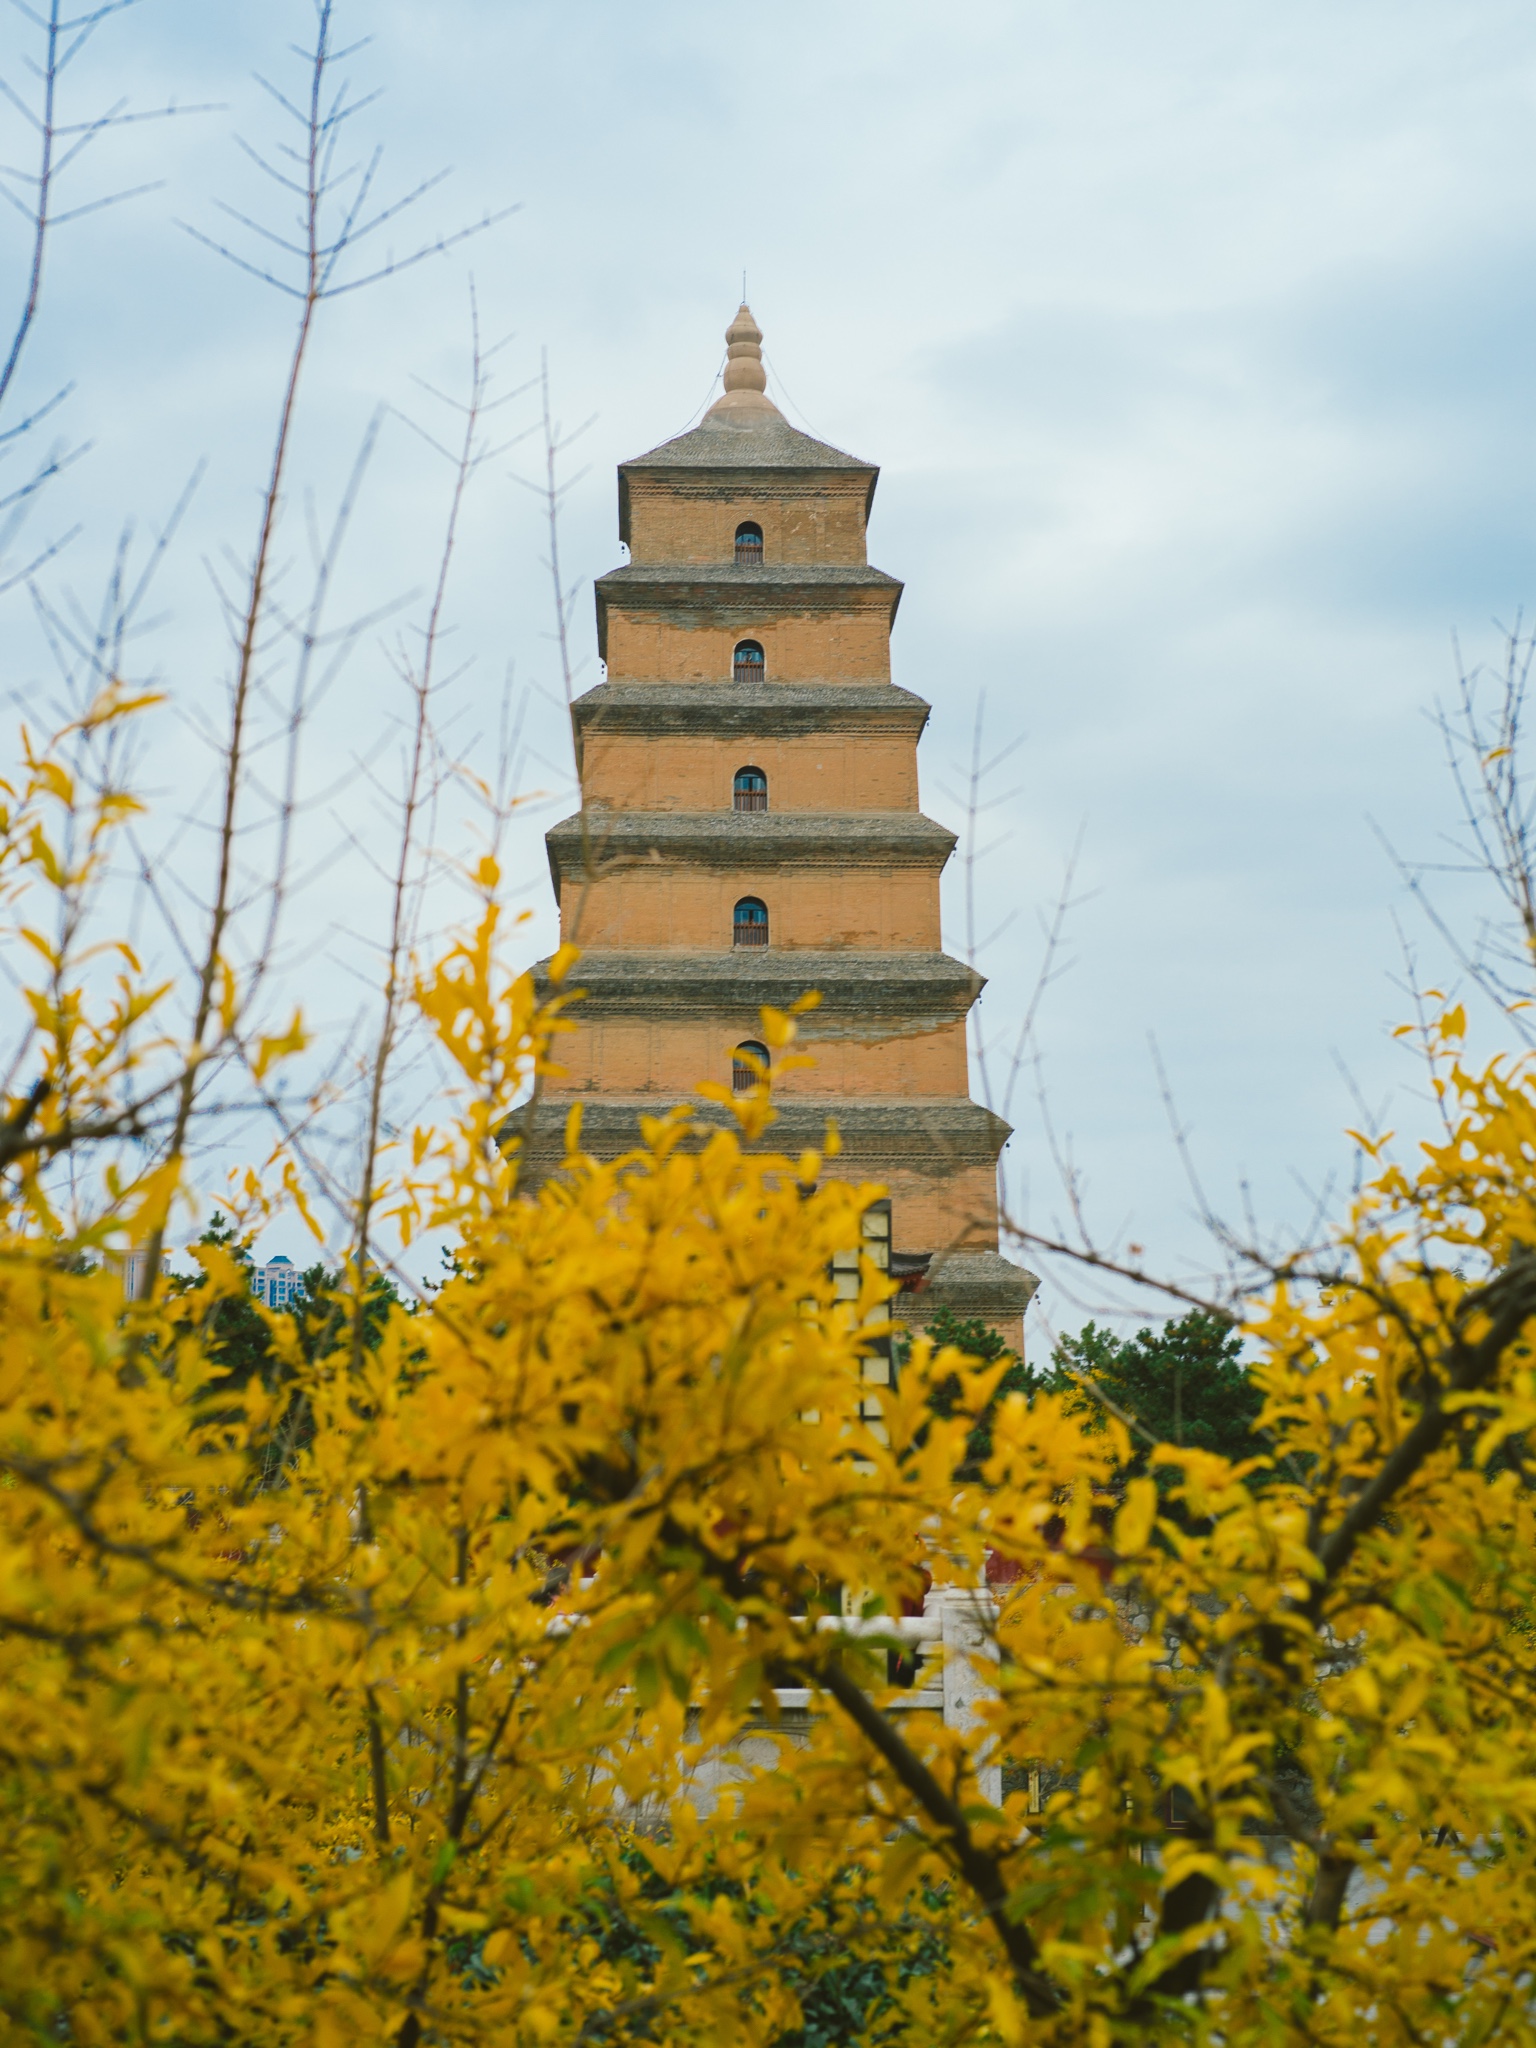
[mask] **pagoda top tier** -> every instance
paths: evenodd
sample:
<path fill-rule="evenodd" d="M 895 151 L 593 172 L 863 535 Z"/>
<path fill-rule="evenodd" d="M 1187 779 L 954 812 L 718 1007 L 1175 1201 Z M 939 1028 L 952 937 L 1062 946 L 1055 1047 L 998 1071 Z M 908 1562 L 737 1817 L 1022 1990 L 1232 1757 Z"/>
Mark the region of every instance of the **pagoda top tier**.
<path fill-rule="evenodd" d="M 679 469 L 716 469 L 835 470 L 860 472 L 873 479 L 879 472 L 877 466 L 850 455 L 792 427 L 766 393 L 766 374 L 762 360 L 762 334 L 745 302 L 726 331 L 727 354 L 722 393 L 695 428 L 621 465 L 619 473 Z"/>

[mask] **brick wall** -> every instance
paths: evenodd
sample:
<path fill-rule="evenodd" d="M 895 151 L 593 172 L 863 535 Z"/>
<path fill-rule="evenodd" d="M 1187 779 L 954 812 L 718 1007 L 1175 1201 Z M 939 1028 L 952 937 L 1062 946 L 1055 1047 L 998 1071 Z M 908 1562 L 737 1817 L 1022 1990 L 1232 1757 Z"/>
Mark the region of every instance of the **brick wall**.
<path fill-rule="evenodd" d="M 733 778 L 738 769 L 753 765 L 769 777 L 769 807 L 776 812 L 917 810 L 918 788 L 914 743 L 909 735 L 831 733 L 807 738 L 720 738 L 708 733 L 686 736 L 595 733 L 585 741 L 583 787 L 587 803 L 651 811 L 732 809 Z"/>
<path fill-rule="evenodd" d="M 611 680 L 645 682 L 731 681 L 734 649 L 741 639 L 754 639 L 764 647 L 767 682 L 889 683 L 889 598 L 877 591 L 864 601 L 837 611 L 786 611 L 732 604 L 672 611 L 632 610 L 609 604 L 606 665 Z"/>
<path fill-rule="evenodd" d="M 562 934 L 572 943 L 601 948 L 730 950 L 733 946 L 733 908 L 739 897 L 758 896 L 768 907 L 773 950 L 843 948 L 940 950 L 939 884 L 936 870 L 860 867 L 834 871 L 756 866 L 745 858 L 729 872 L 700 870 L 667 863 L 643 864 L 598 878 L 583 889 L 579 882 L 565 884 L 561 900 L 571 899 Z M 596 868 L 604 859 L 600 819 L 594 819 L 591 845 Z"/>
<path fill-rule="evenodd" d="M 560 1091 L 593 1089 L 622 1095 L 659 1094 L 671 1101 L 687 1099 L 701 1081 L 730 1082 L 731 1048 L 759 1031 L 757 1014 L 746 1008 L 738 1019 L 711 1017 L 653 1018 L 591 1015 L 584 1021 L 578 1004 L 570 1012 L 576 1028 L 560 1038 L 553 1052 L 566 1077 L 559 1083 Z M 957 1020 L 889 1039 L 809 1038 L 798 1048 L 815 1063 L 786 1073 L 778 1084 L 786 1098 L 817 1096 L 896 1099 L 963 1095 L 968 1087 L 964 1022 Z M 573 979 L 580 984 L 579 965 Z"/>
<path fill-rule="evenodd" d="M 736 480 L 719 487 L 696 479 L 630 481 L 630 560 L 688 564 L 733 560 L 736 528 L 749 520 L 763 529 L 765 565 L 863 566 L 867 560 L 864 518 L 868 479 L 856 474 L 847 478 L 767 481 L 745 488 Z"/>

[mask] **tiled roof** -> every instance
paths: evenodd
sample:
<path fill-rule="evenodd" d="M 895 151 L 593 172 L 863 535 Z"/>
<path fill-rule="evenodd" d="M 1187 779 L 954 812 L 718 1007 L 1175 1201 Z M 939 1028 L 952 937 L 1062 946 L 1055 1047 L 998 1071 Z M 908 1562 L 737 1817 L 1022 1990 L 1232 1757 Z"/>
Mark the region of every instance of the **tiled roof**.
<path fill-rule="evenodd" d="M 656 469 L 767 467 L 781 469 L 840 469 L 876 474 L 878 466 L 850 455 L 797 430 L 774 410 L 743 414 L 710 414 L 696 427 L 646 453 L 620 465 L 620 472 Z"/>

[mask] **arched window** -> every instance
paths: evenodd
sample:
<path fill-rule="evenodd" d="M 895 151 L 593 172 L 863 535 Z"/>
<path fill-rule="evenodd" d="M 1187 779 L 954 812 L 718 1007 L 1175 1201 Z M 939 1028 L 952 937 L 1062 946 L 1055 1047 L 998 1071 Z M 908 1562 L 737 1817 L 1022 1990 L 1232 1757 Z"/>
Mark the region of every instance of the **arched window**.
<path fill-rule="evenodd" d="M 749 1092 L 761 1081 L 766 1080 L 769 1066 L 769 1055 L 766 1046 L 761 1042 L 749 1040 L 741 1043 L 733 1050 L 732 1083 L 733 1093 Z"/>
<path fill-rule="evenodd" d="M 766 811 L 768 807 L 768 787 L 766 774 L 754 767 L 744 767 L 736 772 L 734 779 L 733 799 L 735 811 Z"/>
<path fill-rule="evenodd" d="M 733 937 L 735 946 L 766 946 L 769 942 L 768 912 L 764 902 L 754 897 L 740 899 L 735 905 L 733 919 Z"/>
<path fill-rule="evenodd" d="M 733 659 L 733 678 L 736 683 L 761 683 L 765 674 L 765 657 L 762 645 L 754 640 L 744 640 L 735 647 Z"/>
<path fill-rule="evenodd" d="M 738 566 L 756 567 L 761 566 L 763 559 L 763 535 L 761 527 L 755 522 L 747 521 L 738 526 L 735 537 L 735 560 Z"/>

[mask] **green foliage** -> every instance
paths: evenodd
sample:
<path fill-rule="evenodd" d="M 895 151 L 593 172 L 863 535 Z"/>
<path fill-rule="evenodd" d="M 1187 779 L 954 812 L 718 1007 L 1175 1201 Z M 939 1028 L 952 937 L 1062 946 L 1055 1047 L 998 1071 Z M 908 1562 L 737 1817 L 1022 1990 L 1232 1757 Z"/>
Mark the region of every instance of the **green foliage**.
<path fill-rule="evenodd" d="M 948 1959 L 933 1922 L 947 1902 L 943 1890 L 921 1886 L 912 1904 L 882 1917 L 857 1885 L 833 1885 L 816 1909 L 784 1926 L 774 1941 L 779 1976 L 793 1990 L 801 2008 L 801 2024 L 778 2036 L 773 2048 L 921 2048 L 899 1994 L 916 1979 L 932 1976 Z M 644 1981 L 663 1959 L 659 1936 L 683 1951 L 699 1952 L 701 1939 L 695 1923 L 696 1910 L 723 1896 L 740 1901 L 748 1921 L 764 1923 L 764 1902 L 746 1898 L 739 1883 L 720 1881 L 677 1890 L 647 1870 L 643 1852 L 636 1848 L 623 1858 L 630 1871 L 642 1876 L 641 1897 L 649 1910 L 644 1928 L 618 1901 L 611 1885 L 594 1885 L 571 1934 L 594 1937 L 604 1960 L 632 1969 Z"/>
<path fill-rule="evenodd" d="M 993 1426 L 998 1405 L 1008 1394 L 1017 1391 L 1030 1397 L 1039 1382 L 1022 1359 L 1013 1353 L 1001 1334 L 980 1318 L 963 1318 L 947 1307 L 938 1308 L 924 1330 L 936 1349 L 950 1346 L 991 1365 L 1007 1357 L 1011 1360 L 994 1396 L 970 1435 L 961 1476 L 972 1477 L 991 1455 Z M 939 1383 L 932 1392 L 932 1406 L 941 1417 L 950 1415 L 959 1392 L 959 1380 L 952 1378 Z"/>
<path fill-rule="evenodd" d="M 1126 1339 L 1090 1321 L 1078 1334 L 1059 1338 L 1048 1364 L 1038 1370 L 1013 1354 L 1005 1339 L 987 1323 L 940 1307 L 927 1324 L 925 1333 L 936 1347 L 951 1346 L 988 1364 L 1011 1359 L 995 1396 L 970 1436 L 963 1475 L 972 1477 L 991 1454 L 997 1406 L 1009 1393 L 1020 1392 L 1031 1402 L 1039 1392 L 1069 1396 L 1092 1428 L 1101 1427 L 1105 1411 L 1082 1385 L 1086 1376 L 1152 1439 L 1243 1460 L 1265 1453 L 1267 1443 L 1253 1432 L 1264 1398 L 1242 1361 L 1242 1336 L 1228 1319 L 1198 1310 Z M 949 1417 L 959 1392 L 959 1380 L 937 1382 L 931 1398 L 936 1414 Z M 1134 1435 L 1132 1456 L 1121 1475 L 1123 1481 L 1147 1471 L 1150 1445 L 1144 1436 Z M 1163 1467 L 1158 1478 L 1161 1491 L 1178 1485 L 1177 1468 Z"/>
<path fill-rule="evenodd" d="M 979 1318 L 964 1318 L 948 1307 L 939 1307 L 926 1326 L 925 1333 L 936 1347 L 952 1346 L 989 1364 L 994 1363 L 1009 1353 L 1009 1347 L 999 1332 Z"/>
<path fill-rule="evenodd" d="M 175 1277 L 171 1284 L 184 1306 L 183 1326 L 189 1333 L 196 1329 L 208 1359 L 219 1371 L 210 1391 L 227 1392 L 243 1390 L 256 1379 L 271 1387 L 276 1376 L 268 1329 L 250 1292 L 234 1295 L 213 1293 L 208 1274 L 200 1269 L 193 1277 Z M 249 1250 L 232 1224 L 217 1210 L 196 1244 L 224 1252 L 249 1277 L 253 1264 Z"/>
<path fill-rule="evenodd" d="M 1158 1441 L 1219 1454 L 1237 1461 L 1263 1454 L 1267 1446 L 1254 1429 L 1265 1398 L 1242 1362 L 1242 1336 L 1228 1319 L 1196 1309 L 1156 1330 L 1146 1326 L 1128 1340 L 1089 1322 L 1078 1335 L 1060 1338 L 1042 1383 L 1052 1391 L 1068 1390 L 1086 1375 L 1127 1416 Z M 1138 1434 L 1126 1478 L 1146 1471 L 1150 1445 Z M 1175 1468 L 1164 1468 L 1163 1485 L 1177 1484 Z"/>

